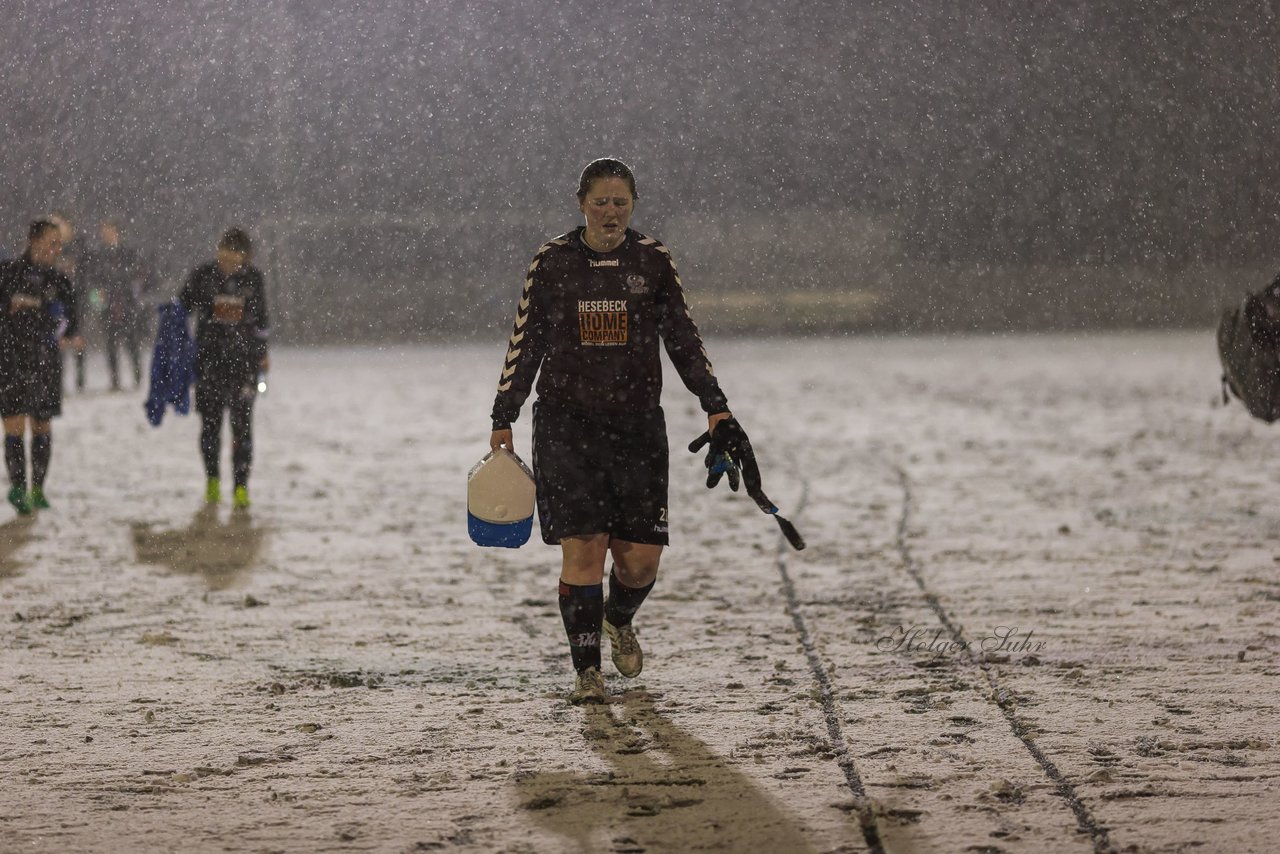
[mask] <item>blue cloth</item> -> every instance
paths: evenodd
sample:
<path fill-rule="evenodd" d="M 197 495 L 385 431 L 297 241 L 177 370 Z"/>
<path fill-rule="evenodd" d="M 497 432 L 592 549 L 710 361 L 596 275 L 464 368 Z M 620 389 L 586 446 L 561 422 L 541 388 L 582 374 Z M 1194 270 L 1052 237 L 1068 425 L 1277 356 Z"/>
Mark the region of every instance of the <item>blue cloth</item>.
<path fill-rule="evenodd" d="M 172 405 L 178 414 L 185 415 L 190 411 L 190 389 L 195 380 L 195 346 L 188 328 L 188 312 L 183 304 L 176 299 L 159 307 L 159 324 L 151 365 L 149 395 L 145 405 L 148 421 L 154 426 L 160 426 L 167 405 Z"/>

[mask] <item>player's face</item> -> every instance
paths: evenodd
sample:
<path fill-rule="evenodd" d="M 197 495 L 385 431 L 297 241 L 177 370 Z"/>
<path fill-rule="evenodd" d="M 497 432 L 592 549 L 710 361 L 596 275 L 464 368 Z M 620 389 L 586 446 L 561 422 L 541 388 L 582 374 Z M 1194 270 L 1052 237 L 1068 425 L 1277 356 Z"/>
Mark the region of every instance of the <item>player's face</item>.
<path fill-rule="evenodd" d="M 580 206 L 585 218 L 588 243 L 595 247 L 609 250 L 620 244 L 633 212 L 634 202 L 628 183 L 622 178 L 610 176 L 597 179 L 592 183 Z"/>
<path fill-rule="evenodd" d="M 74 238 L 74 228 L 71 222 L 59 216 L 55 216 L 50 219 L 57 225 L 60 235 L 60 239 L 63 244 L 68 243 Z"/>
<path fill-rule="evenodd" d="M 63 242 L 60 230 L 52 227 L 30 242 L 30 253 L 32 262 L 40 266 L 53 266 L 59 258 L 63 246 Z"/>

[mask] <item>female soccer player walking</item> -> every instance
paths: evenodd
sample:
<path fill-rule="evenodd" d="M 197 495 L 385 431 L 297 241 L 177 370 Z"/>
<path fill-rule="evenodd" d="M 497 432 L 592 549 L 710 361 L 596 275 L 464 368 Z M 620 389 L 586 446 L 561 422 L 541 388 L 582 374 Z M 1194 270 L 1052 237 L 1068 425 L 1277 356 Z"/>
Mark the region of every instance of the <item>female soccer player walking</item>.
<path fill-rule="evenodd" d="M 251 240 L 241 228 L 227 228 L 217 244 L 216 259 L 192 270 L 178 298 L 196 321 L 196 407 L 202 418 L 200 449 L 206 475 L 206 502 L 219 503 L 221 495 L 219 464 L 224 411 L 229 413 L 232 438 L 233 506 L 241 510 L 249 507 L 248 483 L 253 457 L 252 411 L 257 392 L 256 374 L 268 369 L 268 323 L 264 277 L 251 263 L 253 248 Z"/>
<path fill-rule="evenodd" d="M 513 445 L 512 425 L 540 372 L 533 414 L 533 460 L 540 525 L 544 542 L 561 545 L 560 606 L 576 676 L 571 702 L 603 702 L 607 694 L 601 672 L 600 634 L 610 637 L 612 662 L 623 676 L 640 674 L 644 658 L 632 625 L 633 616 L 654 586 L 662 552 L 668 541 L 668 443 L 661 401 L 660 339 L 684 384 L 699 400 L 708 417 L 708 432 L 731 415 L 683 295 L 681 280 L 669 251 L 659 241 L 628 228 L 637 196 L 634 173 L 619 160 L 601 158 L 586 165 L 576 194 L 586 224 L 541 246 L 529 267 L 492 412 L 491 448 Z M 602 594 L 605 556 L 613 558 L 607 601 Z"/>

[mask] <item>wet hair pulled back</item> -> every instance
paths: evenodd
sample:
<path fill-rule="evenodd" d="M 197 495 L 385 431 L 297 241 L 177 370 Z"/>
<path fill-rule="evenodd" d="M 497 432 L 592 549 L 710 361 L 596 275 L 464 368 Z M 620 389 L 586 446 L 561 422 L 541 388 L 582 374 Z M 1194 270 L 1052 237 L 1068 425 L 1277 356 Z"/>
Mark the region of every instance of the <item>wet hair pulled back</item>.
<path fill-rule="evenodd" d="M 590 162 L 582 171 L 577 192 L 577 197 L 580 203 L 585 200 L 592 184 L 600 178 L 614 177 L 623 179 L 627 184 L 633 199 L 638 198 L 634 174 L 626 164 L 614 158 L 600 158 Z"/>

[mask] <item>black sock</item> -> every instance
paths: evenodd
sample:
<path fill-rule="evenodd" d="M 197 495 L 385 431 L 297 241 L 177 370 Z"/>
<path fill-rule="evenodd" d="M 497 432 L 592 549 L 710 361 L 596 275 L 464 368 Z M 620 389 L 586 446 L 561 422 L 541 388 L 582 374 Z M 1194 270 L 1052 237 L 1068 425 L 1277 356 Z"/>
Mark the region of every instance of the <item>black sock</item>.
<path fill-rule="evenodd" d="M 605 618 L 615 627 L 630 625 L 633 617 L 655 584 L 656 580 L 641 588 L 628 587 L 618 580 L 615 569 L 609 575 L 609 597 L 606 605 Z"/>
<path fill-rule="evenodd" d="M 232 446 L 232 462 L 234 487 L 246 487 L 250 471 L 252 458 L 252 444 L 233 441 Z"/>
<path fill-rule="evenodd" d="M 5 436 L 5 460 L 12 487 L 20 487 L 25 490 L 27 484 L 26 477 L 26 456 L 24 440 L 22 436 Z"/>
<path fill-rule="evenodd" d="M 206 475 L 207 478 L 219 478 L 219 471 L 221 412 L 216 417 L 208 416 L 203 416 L 200 443 L 200 447 Z"/>
<path fill-rule="evenodd" d="M 603 584 L 579 586 L 566 584 L 562 580 L 559 585 L 559 605 L 568 638 L 574 669 L 580 673 L 591 666 L 599 670 L 601 665 L 600 632 L 603 613 Z"/>
<path fill-rule="evenodd" d="M 51 457 L 51 434 L 46 433 L 42 434 L 33 434 L 31 446 L 32 470 L 32 481 L 34 486 L 42 488 L 49 468 Z"/>
<path fill-rule="evenodd" d="M 251 402 L 242 401 L 232 406 L 230 413 L 230 423 L 232 435 L 232 463 L 234 483 L 236 487 L 246 487 L 253 459 L 252 415 Z"/>

